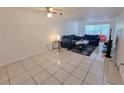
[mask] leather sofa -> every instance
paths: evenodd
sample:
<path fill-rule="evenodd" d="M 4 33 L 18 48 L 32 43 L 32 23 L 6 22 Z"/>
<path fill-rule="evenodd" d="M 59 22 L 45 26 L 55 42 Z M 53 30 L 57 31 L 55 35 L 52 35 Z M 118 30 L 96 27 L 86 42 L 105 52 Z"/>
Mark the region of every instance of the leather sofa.
<path fill-rule="evenodd" d="M 71 49 L 75 46 L 75 42 L 81 40 L 83 38 L 75 35 L 68 35 L 64 36 L 66 35 L 62 36 L 62 40 L 61 45 L 63 48 Z"/>
<path fill-rule="evenodd" d="M 99 44 L 100 36 L 98 35 L 88 35 L 86 34 L 82 37 L 84 37 L 84 39 L 89 41 L 89 45 L 98 46 Z"/>
<path fill-rule="evenodd" d="M 98 46 L 99 44 L 99 39 L 100 41 L 99 35 L 87 35 L 85 34 L 84 36 L 80 37 L 81 36 L 71 35 L 66 35 L 62 36 L 62 38 L 61 47 L 69 49 L 73 49 L 71 48 L 75 47 L 75 42 L 76 42 L 82 39 L 84 40 L 88 40 L 89 41 L 89 45 Z"/>

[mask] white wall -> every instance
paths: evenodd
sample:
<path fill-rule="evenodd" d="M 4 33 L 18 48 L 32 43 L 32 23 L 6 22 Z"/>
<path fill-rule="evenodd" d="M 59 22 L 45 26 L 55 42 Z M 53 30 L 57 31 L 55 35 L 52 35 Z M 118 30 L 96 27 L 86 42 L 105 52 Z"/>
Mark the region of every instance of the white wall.
<path fill-rule="evenodd" d="M 78 22 L 73 21 L 75 22 L 72 21 L 64 23 L 61 25 L 61 31 L 60 31 L 62 35 L 64 33 L 66 35 L 73 34 L 77 34 L 79 31 L 79 26 Z"/>
<path fill-rule="evenodd" d="M 116 65 L 117 63 L 118 67 L 120 67 L 119 70 L 120 68 L 120 72 L 124 83 L 124 66 L 118 66 L 121 64 L 119 63 L 124 63 L 124 10 L 120 15 L 120 17 L 119 15 L 116 21 L 116 37 L 118 37 L 117 41 L 118 41 L 116 45 L 117 46 L 116 49 L 116 53 L 115 51 L 116 55 L 115 58 L 116 56 Z"/>
<path fill-rule="evenodd" d="M 0 66 L 5 65 L 12 62 L 25 58 L 31 56 L 47 51 L 47 49 L 46 45 L 51 45 L 51 41 L 56 39 L 59 34 L 61 35 L 66 34 L 72 34 L 76 32 L 78 32 L 78 23 L 76 22 L 62 21 L 61 19 L 51 18 L 47 18 L 41 14 L 33 13 L 29 11 L 25 11 L 25 9 L 21 8 L 0 8 Z"/>

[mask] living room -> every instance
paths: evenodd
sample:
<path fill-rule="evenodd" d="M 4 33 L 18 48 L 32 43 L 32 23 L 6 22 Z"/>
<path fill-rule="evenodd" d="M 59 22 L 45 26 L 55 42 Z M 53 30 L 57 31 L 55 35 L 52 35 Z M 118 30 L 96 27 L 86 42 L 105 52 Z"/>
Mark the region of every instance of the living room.
<path fill-rule="evenodd" d="M 123 49 L 123 31 L 121 31 L 123 22 L 122 17 L 123 19 L 123 12 L 124 8 L 113 8 L 109 7 L 103 8 L 81 7 L 76 8 L 70 7 L 71 8 L 61 7 L 54 7 L 50 9 L 55 10 L 52 15 L 48 15 L 50 10 L 46 12 L 43 12 L 51 8 L 33 8 L 29 7 L 19 8 L 12 8 L 0 8 L 0 25 L 1 33 L 0 40 L 1 44 L 0 57 L 0 84 L 25 85 L 37 85 L 41 84 L 50 85 L 94 85 L 108 85 L 106 84 L 114 85 L 123 84 L 124 75 L 123 73 L 123 62 L 122 64 L 123 58 L 123 54 L 121 50 Z M 102 53 L 102 49 L 105 42 L 109 41 L 109 37 L 112 41 L 112 45 L 111 56 L 113 58 L 106 58 L 105 53 Z M 59 42 L 61 45 L 54 45 Z M 118 68 L 120 69 L 118 72 Z M 60 51 L 57 50 L 60 49 Z"/>

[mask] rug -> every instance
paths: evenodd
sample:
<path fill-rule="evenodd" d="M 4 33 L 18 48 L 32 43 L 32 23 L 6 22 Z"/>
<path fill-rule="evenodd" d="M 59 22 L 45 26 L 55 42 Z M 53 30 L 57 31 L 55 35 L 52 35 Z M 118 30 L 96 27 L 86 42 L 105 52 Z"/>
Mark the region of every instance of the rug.
<path fill-rule="evenodd" d="M 93 52 L 97 46 L 87 45 L 86 44 L 85 48 L 79 49 L 78 46 L 76 46 L 72 49 L 69 49 L 69 51 L 75 52 L 83 55 L 90 56 Z"/>

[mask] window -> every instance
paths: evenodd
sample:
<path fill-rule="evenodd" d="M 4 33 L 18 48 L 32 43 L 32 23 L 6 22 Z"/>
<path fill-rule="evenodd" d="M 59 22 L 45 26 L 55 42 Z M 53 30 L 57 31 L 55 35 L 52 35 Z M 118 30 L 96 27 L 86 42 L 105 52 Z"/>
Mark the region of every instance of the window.
<path fill-rule="evenodd" d="M 110 24 L 102 24 L 98 25 L 86 25 L 85 28 L 85 34 L 96 35 L 105 35 L 107 38 L 107 40 L 109 36 Z"/>

